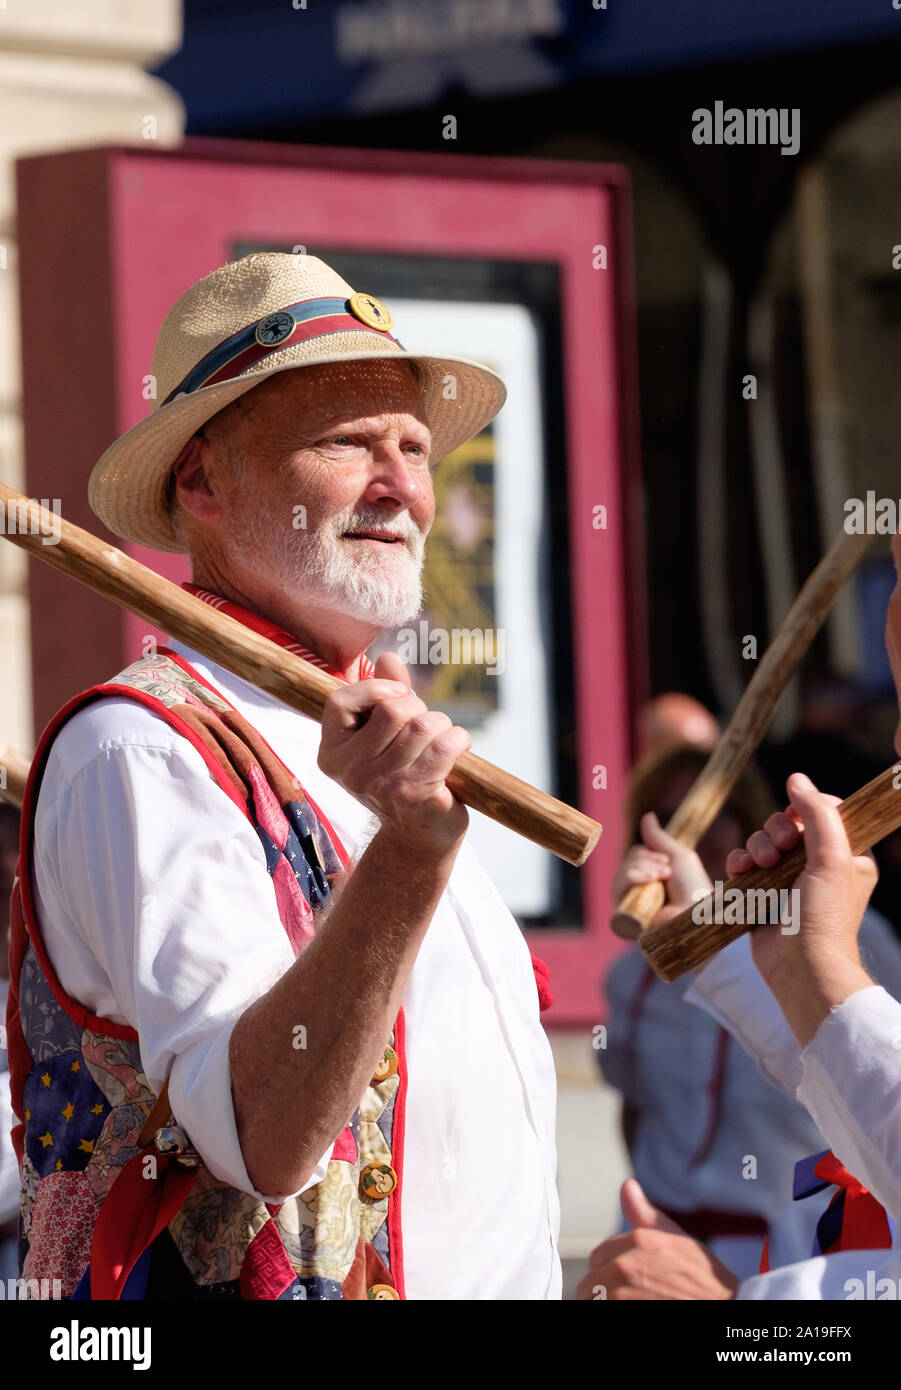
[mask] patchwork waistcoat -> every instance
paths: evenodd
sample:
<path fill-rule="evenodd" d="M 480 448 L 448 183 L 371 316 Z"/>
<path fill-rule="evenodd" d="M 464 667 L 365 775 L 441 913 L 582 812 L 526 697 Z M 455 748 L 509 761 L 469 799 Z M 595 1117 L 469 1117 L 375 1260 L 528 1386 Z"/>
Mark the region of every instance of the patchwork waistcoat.
<path fill-rule="evenodd" d="M 406 1071 L 403 1011 L 359 1107 L 336 1142 L 323 1181 L 276 1207 L 215 1179 L 169 1109 L 165 1086 L 158 1095 L 142 1071 L 138 1035 L 131 1027 L 95 1016 L 68 996 L 55 975 L 41 940 L 30 875 L 34 812 L 50 745 L 61 726 L 83 705 L 106 696 L 133 697 L 163 717 L 200 752 L 219 787 L 247 816 L 262 841 L 280 917 L 296 956 L 310 943 L 317 915 L 350 865 L 346 853 L 326 820 L 259 733 L 179 655 L 165 648 L 69 701 L 43 731 L 25 793 L 17 882 L 13 890 L 8 1034 L 13 1105 L 18 1122 L 12 1136 L 21 1167 L 20 1274 L 25 1279 L 59 1278 L 66 1298 L 398 1299 L 404 1297 L 400 1216 Z"/>

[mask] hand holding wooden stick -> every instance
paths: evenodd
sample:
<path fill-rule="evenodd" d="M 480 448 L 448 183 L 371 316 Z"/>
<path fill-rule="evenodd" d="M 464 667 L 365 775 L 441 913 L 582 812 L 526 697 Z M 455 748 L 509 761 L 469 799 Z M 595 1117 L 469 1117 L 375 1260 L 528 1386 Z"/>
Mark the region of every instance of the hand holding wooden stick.
<path fill-rule="evenodd" d="M 19 529 L 6 532 L 7 539 L 155 625 L 311 718 L 321 720 L 325 698 L 342 682 L 199 599 L 91 533 L 49 513 L 36 503 L 0 482 L 0 500 L 6 504 L 6 514 L 18 518 Z M 458 759 L 446 783 L 460 800 L 577 866 L 584 864 L 603 830 L 600 823 L 468 751 Z M 58 543 L 46 544 L 46 538 L 59 535 Z"/>
<path fill-rule="evenodd" d="M 778 700 L 822 623 L 833 598 L 852 573 L 874 537 L 867 534 L 848 534 L 843 529 L 808 579 L 761 660 L 742 697 L 729 724 L 698 777 L 665 828 L 669 834 L 690 849 L 696 846 L 721 810 L 734 785 L 766 731 Z M 658 881 L 631 888 L 618 904 L 610 923 L 615 933 L 628 939 L 638 939 L 665 902 L 665 889 Z"/>
<path fill-rule="evenodd" d="M 672 981 L 694 969 L 754 926 L 766 903 L 760 895 L 790 886 L 802 871 L 807 860 L 803 841 L 772 868 L 756 868 L 730 878 L 722 887 L 720 895 L 710 895 L 662 925 L 645 930 L 639 939 L 642 952 L 661 980 Z M 854 855 L 862 854 L 901 826 L 901 764 L 896 763 L 843 801 L 838 808 Z M 729 907 L 730 922 L 716 921 L 723 903 Z M 792 923 L 792 929 L 803 928 L 803 924 Z"/>

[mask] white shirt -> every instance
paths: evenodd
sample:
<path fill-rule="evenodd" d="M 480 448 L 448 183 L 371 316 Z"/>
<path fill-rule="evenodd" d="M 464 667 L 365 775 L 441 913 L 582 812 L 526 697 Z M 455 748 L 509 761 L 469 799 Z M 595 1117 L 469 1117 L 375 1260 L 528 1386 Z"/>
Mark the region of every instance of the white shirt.
<path fill-rule="evenodd" d="M 704 1008 L 732 1031 L 774 1083 L 804 1104 L 839 1160 L 876 1197 L 896 1223 L 901 1223 L 901 1005 L 878 984 L 856 992 L 831 1011 L 805 1048 L 800 1049 L 767 986 L 753 964 L 747 935 L 705 964 L 684 997 Z M 850 1251 L 799 1261 L 746 1280 L 739 1288 L 738 1299 L 843 1299 L 878 1296 L 878 1280 L 893 1280 L 896 1297 L 901 1295 L 901 1224 L 891 1250 Z"/>
<path fill-rule="evenodd" d="M 34 883 L 39 924 L 51 962 L 69 994 L 94 1012 L 137 1029 L 144 1071 L 155 1090 L 168 1078 L 173 1112 L 216 1177 L 253 1193 L 239 1146 L 231 1096 L 228 1048 L 233 1023 L 293 962 L 260 841 L 250 822 L 216 784 L 198 751 L 163 719 L 135 700 L 108 697 L 79 710 L 57 735 L 48 758 L 36 812 Z M 551 1050 L 541 1025 L 529 950 L 512 916 L 465 840 L 407 983 L 403 1004 L 407 1026 L 408 1086 L 402 1217 L 407 1296 L 413 1299 L 548 1299 L 561 1297 L 554 1127 L 556 1086 Z M 318 768 L 319 724 L 178 642 L 170 644 L 260 732 L 330 821 L 351 857 L 357 859 L 377 826 L 374 816 Z M 271 1202 L 291 1194 L 256 1194 Z M 310 1183 L 324 1174 L 325 1154 Z"/>

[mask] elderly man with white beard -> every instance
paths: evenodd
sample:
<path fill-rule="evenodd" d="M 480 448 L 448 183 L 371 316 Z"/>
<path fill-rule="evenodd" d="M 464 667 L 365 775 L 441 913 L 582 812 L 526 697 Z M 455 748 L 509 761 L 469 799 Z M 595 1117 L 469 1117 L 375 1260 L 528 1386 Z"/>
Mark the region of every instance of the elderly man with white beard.
<path fill-rule="evenodd" d="M 491 371 L 467 360 L 410 355 L 391 335 L 390 311 L 314 258 L 260 253 L 219 269 L 186 292 L 165 319 L 154 359 L 162 406 L 108 449 L 91 477 L 90 504 L 114 532 L 191 557 L 190 592 L 342 678 L 319 725 L 177 641 L 71 701 L 44 730 L 26 804 L 22 885 L 13 945 L 14 1102 L 21 1125 L 23 1272 L 62 1278 L 65 1297 L 286 1299 L 559 1298 L 554 1135 L 555 1078 L 531 958 L 516 923 L 466 842 L 468 816 L 445 782 L 470 735 L 417 698 L 398 657 L 364 655 L 383 628 L 407 623 L 420 611 L 424 544 L 436 511 L 431 471 L 442 456 L 480 430 L 503 404 L 503 388 Z"/>

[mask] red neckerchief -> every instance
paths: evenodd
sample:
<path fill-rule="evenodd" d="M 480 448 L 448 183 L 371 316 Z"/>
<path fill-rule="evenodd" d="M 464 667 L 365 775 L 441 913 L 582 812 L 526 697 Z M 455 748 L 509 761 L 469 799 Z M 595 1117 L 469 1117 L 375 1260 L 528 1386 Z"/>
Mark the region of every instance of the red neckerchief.
<path fill-rule="evenodd" d="M 297 655 L 339 679 L 346 680 L 345 676 L 301 644 L 277 625 L 251 610 L 200 587 L 189 581 L 183 581 L 180 587 L 217 609 L 270 639 L 283 648 Z M 358 680 L 371 678 L 374 673 L 374 664 L 363 652 L 358 659 Z"/>
<path fill-rule="evenodd" d="M 794 1200 L 800 1200 L 833 1184 L 838 1188 L 817 1227 L 814 1255 L 853 1249 L 879 1249 L 892 1247 L 893 1227 L 882 1205 L 841 1163 L 829 1149 L 802 1161 L 796 1165 L 794 1185 Z"/>
<path fill-rule="evenodd" d="M 894 1225 L 881 1204 L 841 1163 L 829 1149 L 801 1160 L 796 1164 L 793 1199 L 800 1200 L 823 1190 L 831 1184 L 838 1189 L 818 1222 L 812 1257 L 850 1250 L 887 1249 L 893 1245 Z M 769 1272 L 768 1248 L 765 1241 L 759 1273 Z"/>

